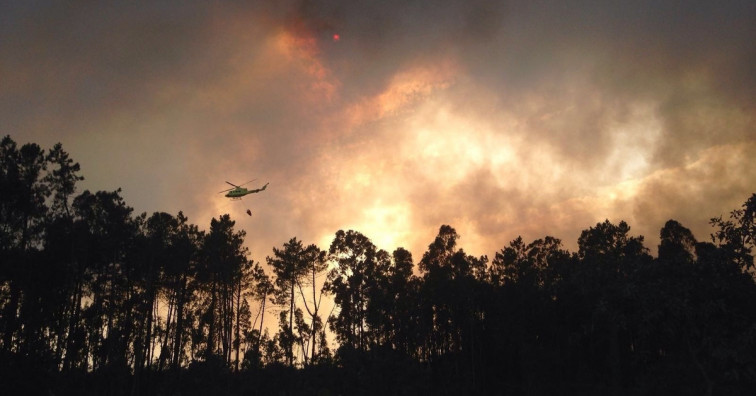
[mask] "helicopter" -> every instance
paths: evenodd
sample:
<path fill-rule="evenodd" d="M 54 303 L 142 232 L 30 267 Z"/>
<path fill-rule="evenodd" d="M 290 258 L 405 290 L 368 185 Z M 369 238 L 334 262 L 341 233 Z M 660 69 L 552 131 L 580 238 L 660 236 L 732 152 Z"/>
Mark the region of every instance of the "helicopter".
<path fill-rule="evenodd" d="M 225 197 L 231 198 L 233 200 L 241 200 L 243 196 L 250 194 L 259 192 L 264 191 L 269 183 L 266 183 L 263 187 L 256 189 L 250 190 L 241 186 L 250 183 L 257 179 L 255 179 L 248 182 L 238 185 L 226 181 L 226 183 L 232 186 L 232 188 L 226 189 L 218 193 L 222 193 L 226 192 Z M 252 216 L 251 210 L 247 208 L 246 213 L 250 216 Z"/>
<path fill-rule="evenodd" d="M 240 186 L 242 186 L 256 180 L 257 179 L 238 185 L 226 181 L 226 183 L 234 187 L 218 192 L 221 193 L 228 192 L 224 196 L 230 198 L 233 200 L 241 200 L 242 197 L 249 194 L 256 193 L 263 191 L 267 188 L 268 182 L 262 187 L 258 189 L 249 190 L 246 188 Z"/>

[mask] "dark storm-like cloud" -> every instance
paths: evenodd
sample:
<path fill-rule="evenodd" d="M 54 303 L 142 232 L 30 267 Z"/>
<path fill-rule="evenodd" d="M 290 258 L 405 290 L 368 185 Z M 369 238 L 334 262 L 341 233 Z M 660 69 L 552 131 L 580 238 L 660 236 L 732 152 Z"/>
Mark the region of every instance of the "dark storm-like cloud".
<path fill-rule="evenodd" d="M 741 141 L 752 137 L 752 132 L 740 126 L 711 125 L 708 121 L 699 122 L 690 114 L 715 108 L 733 108 L 733 113 L 713 117 L 746 117 L 754 112 L 755 81 L 751 70 L 756 52 L 754 45 L 756 12 L 752 2 L 599 2 L 593 1 L 571 2 L 412 2 L 309 1 L 297 3 L 296 14 L 312 30 L 325 36 L 337 31 L 345 38 L 327 52 L 328 60 L 342 79 L 346 91 L 357 90 L 357 95 L 382 88 L 395 71 L 421 59 L 436 59 L 446 56 L 456 57 L 474 84 L 495 92 L 501 99 L 498 105 L 532 117 L 531 139 L 560 147 L 566 160 L 578 161 L 591 168 L 601 162 L 611 146 L 607 122 L 624 123 L 630 107 L 639 102 L 651 103 L 665 126 L 653 161 L 663 164 L 676 164 L 688 150 L 699 150 L 711 143 L 713 133 L 721 141 Z M 544 124 L 538 117 L 560 112 L 556 119 Z M 522 108 L 522 103 L 535 98 L 538 103 L 530 108 Z"/>

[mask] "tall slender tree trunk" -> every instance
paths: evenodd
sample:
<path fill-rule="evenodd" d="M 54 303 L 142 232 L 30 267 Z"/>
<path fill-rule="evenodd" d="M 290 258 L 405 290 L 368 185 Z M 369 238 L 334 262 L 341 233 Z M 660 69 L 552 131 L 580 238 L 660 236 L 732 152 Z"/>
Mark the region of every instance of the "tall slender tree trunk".
<path fill-rule="evenodd" d="M 256 351 L 257 356 L 260 356 L 260 344 L 262 340 L 263 332 L 264 318 L 266 301 L 267 299 L 267 295 L 264 295 L 261 302 L 261 317 L 259 329 L 258 334 L 258 340 L 256 344 Z"/>
<path fill-rule="evenodd" d="M 289 365 L 293 367 L 293 351 L 294 341 L 293 332 L 294 334 L 293 326 L 294 304 L 295 297 L 294 290 L 294 283 L 292 280 L 291 285 L 290 312 L 289 313 L 290 318 L 289 323 L 289 346 L 288 355 Z"/>
<path fill-rule="evenodd" d="M 221 300 L 221 313 L 220 311 L 221 318 L 220 341 L 222 357 L 226 364 L 230 364 L 230 359 L 228 339 L 228 331 L 230 327 L 229 320 L 229 302 L 227 286 L 224 281 L 224 285 L 222 289 Z"/>
<path fill-rule="evenodd" d="M 175 320 L 173 317 L 175 310 L 175 292 L 173 297 L 169 298 L 168 309 L 165 325 L 165 332 L 162 340 L 160 344 L 160 352 L 157 370 L 158 372 L 162 371 L 165 365 L 165 362 L 169 353 L 168 348 L 169 338 L 171 322 Z"/>
<path fill-rule="evenodd" d="M 318 312 L 318 302 L 316 301 L 316 297 L 315 288 L 316 290 L 315 281 L 315 271 L 313 268 L 312 275 L 313 304 L 312 324 L 311 335 L 311 361 L 315 363 L 316 353 L 316 335 L 315 322 Z"/>
<path fill-rule="evenodd" d="M 183 313 L 185 301 L 186 285 L 186 277 L 182 276 L 179 290 L 179 294 L 177 298 L 177 303 L 176 324 L 175 337 L 173 347 L 173 353 L 172 368 L 174 371 L 178 369 L 180 365 L 183 333 Z"/>
<path fill-rule="evenodd" d="M 215 339 L 214 341 L 215 333 L 215 316 L 216 294 L 216 287 L 213 281 L 213 287 L 211 297 L 210 313 L 208 341 L 207 346 L 207 354 L 206 359 L 208 359 L 211 355 L 215 354 Z"/>
<path fill-rule="evenodd" d="M 235 369 L 238 373 L 239 369 L 239 364 L 240 346 L 241 342 L 240 337 L 240 317 L 241 309 L 240 311 L 242 279 L 241 280 L 241 276 L 237 284 L 236 297 L 236 312 L 235 335 L 235 347 L 236 351 L 235 362 Z"/>
<path fill-rule="evenodd" d="M 234 308 L 233 285 L 229 285 L 227 291 L 227 310 L 226 333 L 227 363 L 230 368 L 231 366 L 231 357 L 233 349 L 233 342 Z"/>
<path fill-rule="evenodd" d="M 146 311 L 147 320 L 145 332 L 144 351 L 144 357 L 143 366 L 138 369 L 144 368 L 149 370 L 151 362 L 152 352 L 152 333 L 154 310 L 154 297 L 150 296 L 149 299 L 151 300 L 148 305 L 149 307 Z"/>
<path fill-rule="evenodd" d="M 225 302 L 224 323 L 224 351 L 227 364 L 230 368 L 231 364 L 232 340 L 233 318 L 233 285 L 227 285 L 224 291 L 225 296 L 224 298 Z"/>
<path fill-rule="evenodd" d="M 363 352 L 363 325 L 364 319 L 363 304 L 363 299 L 361 293 L 361 287 L 358 291 L 358 325 L 359 335 L 358 340 L 359 346 L 359 350 Z"/>

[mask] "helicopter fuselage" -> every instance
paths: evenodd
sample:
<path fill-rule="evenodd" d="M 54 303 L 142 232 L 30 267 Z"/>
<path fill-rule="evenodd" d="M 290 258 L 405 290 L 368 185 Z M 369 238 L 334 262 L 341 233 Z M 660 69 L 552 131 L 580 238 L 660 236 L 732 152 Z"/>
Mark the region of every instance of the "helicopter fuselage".
<path fill-rule="evenodd" d="M 263 191 L 267 188 L 268 182 L 263 187 L 256 189 L 250 190 L 246 188 L 233 184 L 229 182 L 225 182 L 235 187 L 230 189 L 222 191 L 219 193 L 226 192 L 225 197 L 237 200 L 242 198 L 244 196 L 249 194 L 256 193 Z"/>
<path fill-rule="evenodd" d="M 237 188 L 230 190 L 225 196 L 225 197 L 232 198 L 240 198 L 250 193 L 248 189 L 244 188 Z"/>

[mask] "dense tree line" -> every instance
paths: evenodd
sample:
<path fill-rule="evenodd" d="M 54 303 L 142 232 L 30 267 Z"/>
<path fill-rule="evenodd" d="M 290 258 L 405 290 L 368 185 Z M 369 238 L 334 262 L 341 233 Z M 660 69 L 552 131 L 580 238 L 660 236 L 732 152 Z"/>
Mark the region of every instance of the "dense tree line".
<path fill-rule="evenodd" d="M 34 143 L 19 146 L 7 135 L 0 147 L 0 384 L 12 394 L 430 394 L 750 394 L 756 387 L 756 293 L 753 252 L 756 237 L 756 193 L 727 218 L 713 218 L 710 242 L 697 241 L 687 228 L 671 219 L 661 230 L 657 257 L 652 257 L 641 236 L 632 236 L 627 223 L 602 222 L 581 232 L 576 253 L 565 250 L 560 240 L 549 236 L 529 243 L 518 237 L 490 258 L 468 255 L 459 245 L 460 235 L 445 224 L 416 264 L 411 252 L 400 248 L 391 253 L 377 248 L 368 237 L 354 230 L 338 231 L 327 251 L 294 238 L 273 249 L 263 264 L 253 261 L 244 245 L 245 234 L 227 214 L 213 219 L 205 232 L 180 213 L 134 214 L 118 191 L 75 193 L 81 169 L 58 144 L 46 151 Z M 278 329 L 264 326 L 277 313 Z M 335 305 L 332 310 L 322 297 L 327 296 Z"/>

